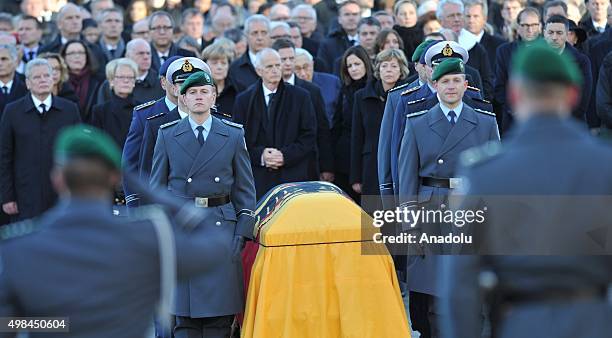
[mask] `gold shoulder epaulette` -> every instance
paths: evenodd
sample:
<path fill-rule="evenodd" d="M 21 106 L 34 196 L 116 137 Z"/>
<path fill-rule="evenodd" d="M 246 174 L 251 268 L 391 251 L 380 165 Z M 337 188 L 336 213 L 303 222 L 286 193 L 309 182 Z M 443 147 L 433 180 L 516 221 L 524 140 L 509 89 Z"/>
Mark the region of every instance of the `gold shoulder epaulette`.
<path fill-rule="evenodd" d="M 422 87 L 420 86 L 415 86 L 417 87 L 410 88 L 400 94 L 402 96 L 404 95 L 409 94 L 418 90 Z"/>
<path fill-rule="evenodd" d="M 474 108 L 473 107 L 474 111 L 484 114 L 489 115 L 495 117 L 497 116 L 494 113 L 484 110 L 478 108 Z"/>
<path fill-rule="evenodd" d="M 428 112 L 428 110 L 421 110 L 423 111 L 413 112 L 415 113 L 410 113 L 406 115 L 406 118 L 409 118 L 422 115 Z"/>
<path fill-rule="evenodd" d="M 167 123 L 160 126 L 160 129 L 163 129 L 176 124 L 181 120 L 180 119 L 170 122 Z"/>
<path fill-rule="evenodd" d="M 151 100 L 151 101 L 141 104 L 135 107 L 134 110 L 140 110 L 144 108 L 148 107 L 154 104 L 155 104 L 156 101 L 155 100 Z"/>
<path fill-rule="evenodd" d="M 222 122 L 228 125 L 238 128 L 243 128 L 243 125 L 241 124 L 236 123 L 225 119 L 221 119 Z"/>
<path fill-rule="evenodd" d="M 146 118 L 146 120 L 152 120 L 159 117 L 166 115 L 166 113 L 164 112 L 157 114 Z"/>

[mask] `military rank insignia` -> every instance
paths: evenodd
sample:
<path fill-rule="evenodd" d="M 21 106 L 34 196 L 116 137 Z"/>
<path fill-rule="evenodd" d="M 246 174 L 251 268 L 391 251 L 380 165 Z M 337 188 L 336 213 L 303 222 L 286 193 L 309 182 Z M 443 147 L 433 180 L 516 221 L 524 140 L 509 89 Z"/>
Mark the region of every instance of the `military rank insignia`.
<path fill-rule="evenodd" d="M 185 72 L 191 72 L 193 70 L 193 66 L 190 64 L 189 60 L 185 60 L 184 65 L 183 63 L 182 70 Z"/>
<path fill-rule="evenodd" d="M 450 46 L 451 45 L 447 44 L 446 45 L 442 50 L 442 52 L 443 56 L 448 57 L 452 56 L 454 51 L 453 50 Z"/>

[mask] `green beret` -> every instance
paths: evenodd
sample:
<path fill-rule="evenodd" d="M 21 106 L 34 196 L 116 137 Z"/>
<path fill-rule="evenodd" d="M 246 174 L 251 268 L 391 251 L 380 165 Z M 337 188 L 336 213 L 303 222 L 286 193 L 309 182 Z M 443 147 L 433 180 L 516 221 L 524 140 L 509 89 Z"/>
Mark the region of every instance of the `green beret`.
<path fill-rule="evenodd" d="M 411 61 L 414 62 L 418 62 L 421 57 L 421 56 L 428 46 L 433 43 L 438 41 L 430 40 L 425 40 L 418 45 L 414 51 L 412 55 Z"/>
<path fill-rule="evenodd" d="M 94 127 L 82 124 L 66 127 L 60 133 L 55 144 L 55 159 L 62 162 L 75 157 L 95 157 L 104 160 L 110 164 L 114 169 L 121 169 L 121 151 L 112 138 L 104 132 Z"/>
<path fill-rule="evenodd" d="M 432 81 L 436 81 L 445 75 L 450 74 L 465 74 L 465 69 L 464 64 L 462 60 L 458 58 L 450 58 L 446 59 L 437 65 L 434 70 L 432 76 Z"/>
<path fill-rule="evenodd" d="M 210 74 L 204 71 L 201 71 L 194 73 L 187 78 L 183 83 L 180 88 L 180 94 L 185 94 L 187 90 L 191 87 L 198 86 L 202 86 L 209 85 L 214 86 L 214 82 Z"/>
<path fill-rule="evenodd" d="M 549 46 L 543 39 L 527 46 L 520 46 L 514 56 L 512 62 L 512 73 L 519 76 L 533 81 L 554 82 L 567 84 L 580 85 L 583 81 L 581 73 L 574 61 L 564 54 L 559 54 L 558 51 Z"/>

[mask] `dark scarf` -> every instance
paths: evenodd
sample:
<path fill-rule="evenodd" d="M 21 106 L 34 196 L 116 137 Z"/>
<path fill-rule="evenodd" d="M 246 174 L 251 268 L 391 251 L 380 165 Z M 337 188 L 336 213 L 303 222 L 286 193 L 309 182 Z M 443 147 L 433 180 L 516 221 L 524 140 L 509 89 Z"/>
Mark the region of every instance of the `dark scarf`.
<path fill-rule="evenodd" d="M 91 76 L 91 71 L 87 68 L 85 68 L 77 74 L 71 73 L 69 77 L 69 81 L 74 89 L 75 93 L 79 99 L 79 106 L 82 112 L 83 110 L 84 112 L 88 97 L 88 92 Z"/>

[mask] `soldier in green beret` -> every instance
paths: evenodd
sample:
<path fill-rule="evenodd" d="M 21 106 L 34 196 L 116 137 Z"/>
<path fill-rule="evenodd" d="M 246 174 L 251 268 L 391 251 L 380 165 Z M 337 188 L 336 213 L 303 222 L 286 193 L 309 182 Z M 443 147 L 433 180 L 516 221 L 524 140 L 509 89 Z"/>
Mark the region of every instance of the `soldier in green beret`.
<path fill-rule="evenodd" d="M 228 337 L 235 314 L 243 312 L 244 299 L 241 254 L 246 238 L 251 238 L 255 222 L 254 213 L 256 198 L 250 157 L 246 147 L 242 125 L 212 116 L 210 112 L 216 98 L 216 92 L 213 79 L 208 72 L 198 72 L 189 76 L 180 87 L 180 93 L 188 110 L 188 117 L 161 126 L 154 152 L 150 185 L 165 190 L 170 190 L 176 199 L 203 209 L 209 210 L 216 226 L 215 234 L 224 238 L 227 251 L 219 251 L 222 255 L 211 272 L 178 284 L 173 312 L 176 316 L 175 337 Z M 195 327 L 200 328 L 197 332 L 193 332 Z"/>
<path fill-rule="evenodd" d="M 508 95 L 514 107 L 516 123 L 512 132 L 502 145 L 494 148 L 478 148 L 467 151 L 462 157 L 460 172 L 464 181 L 464 203 L 458 210 L 474 210 L 487 206 L 484 223 L 466 234 L 475 235 L 472 246 L 463 246 L 462 252 L 481 255 L 448 256 L 444 258 L 440 279 L 442 286 L 441 302 L 443 337 L 464 338 L 482 337 L 483 302 L 488 306 L 492 337 L 528 337 L 567 338 L 578 335 L 582 338 L 602 337 L 612 330 L 612 311 L 605 293 L 612 281 L 612 258 L 605 234 L 611 223 L 609 209 L 612 192 L 612 173 L 602 168 L 612 168 L 612 151 L 606 146 L 595 141 L 585 127 L 571 117 L 572 108 L 579 102 L 581 78 L 580 70 L 569 57 L 540 41 L 518 50 L 513 59 Z"/>
<path fill-rule="evenodd" d="M 121 151 L 110 136 L 92 126 L 76 125 L 61 132 L 56 142 L 52 182 L 61 199 L 59 203 L 37 219 L 4 226 L 0 234 L 0 317 L 20 317 L 37 316 L 60 317 L 53 325 L 64 334 L 46 333 L 50 336 L 68 335 L 75 337 L 105 338 L 112 337 L 126 338 L 143 337 L 152 326 L 156 307 L 160 310 L 157 319 L 169 318 L 175 282 L 208 272 L 228 251 L 209 214 L 203 210 L 176 205 L 165 205 L 176 212 L 179 208 L 184 220 L 190 218 L 189 223 L 174 223 L 159 206 L 147 206 L 128 217 L 113 217 L 111 200 L 115 186 L 120 180 Z M 0 330 L 1 337 L 14 337 L 15 333 Z M 189 224 L 189 232 L 183 226 Z M 137 191 L 146 194 L 151 192 Z"/>

